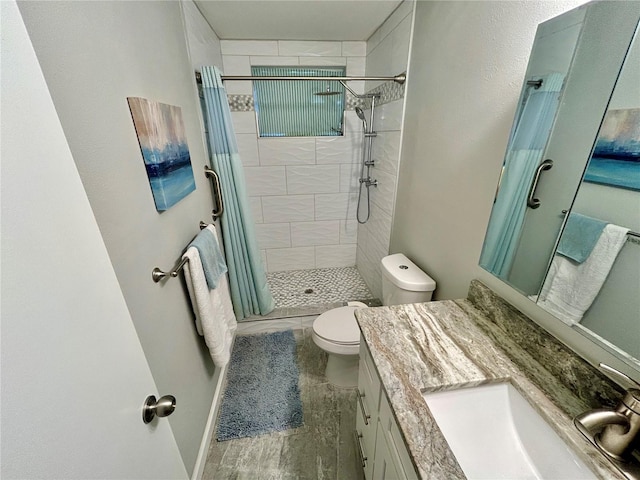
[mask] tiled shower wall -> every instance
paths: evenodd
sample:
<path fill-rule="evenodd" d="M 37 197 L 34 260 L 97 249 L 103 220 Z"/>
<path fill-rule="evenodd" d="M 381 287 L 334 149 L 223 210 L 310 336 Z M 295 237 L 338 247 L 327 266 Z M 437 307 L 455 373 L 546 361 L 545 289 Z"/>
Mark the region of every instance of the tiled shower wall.
<path fill-rule="evenodd" d="M 368 222 L 358 226 L 357 261 L 357 268 L 375 297 L 382 298 L 380 260 L 389 253 L 389 246 L 396 191 L 400 152 L 400 144 L 404 105 L 404 88 L 392 84 L 381 84 L 372 82 L 367 84 L 366 89 L 381 92 L 380 106 L 375 108 L 375 121 L 374 128 L 378 134 L 373 141 L 373 157 L 376 166 L 371 170 L 371 177 L 378 180 L 378 188 L 371 188 L 371 214 Z M 366 76 L 392 76 L 407 71 L 414 2 L 405 0 L 367 41 Z"/>
<path fill-rule="evenodd" d="M 355 266 L 358 225 L 355 217 L 362 138 L 362 125 L 352 109 L 345 112 L 345 135 L 341 137 L 315 137 L 259 138 L 252 98 L 252 81 L 227 81 L 225 85 L 229 96 L 240 155 L 244 166 L 248 193 L 252 207 L 258 241 L 266 268 L 268 272 L 317 268 Z M 346 66 L 349 76 L 364 76 L 367 42 L 313 41 L 245 41 L 223 40 L 221 44 L 224 75 L 251 75 L 251 65 L 269 65 Z M 350 82 L 350 87 L 360 94 L 364 88 L 362 82 Z"/>

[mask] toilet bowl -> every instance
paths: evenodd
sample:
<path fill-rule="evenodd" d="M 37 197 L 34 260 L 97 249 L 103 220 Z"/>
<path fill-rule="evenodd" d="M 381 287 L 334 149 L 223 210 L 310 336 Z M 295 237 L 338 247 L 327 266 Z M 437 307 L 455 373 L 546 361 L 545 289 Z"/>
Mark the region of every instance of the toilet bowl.
<path fill-rule="evenodd" d="M 364 308 L 368 306 L 361 302 L 349 302 L 346 306 L 340 307 L 327 311 L 316 318 L 313 324 L 312 339 L 317 346 L 328 353 L 328 359 L 325 374 L 329 382 L 340 387 L 357 387 L 359 356 L 360 332 L 355 316 L 355 309 Z M 434 280 L 421 270 L 403 254 L 393 254 L 382 259 L 382 281 L 383 305 L 391 305 L 403 303 L 416 303 L 430 301 L 436 285 Z"/>
<path fill-rule="evenodd" d="M 342 387 L 353 387 L 357 385 L 360 333 L 354 313 L 357 308 L 364 308 L 368 306 L 361 302 L 349 302 L 346 306 L 335 308 L 318 316 L 313 323 L 312 338 L 317 346 L 328 353 L 328 359 L 325 374 L 331 384 Z"/>

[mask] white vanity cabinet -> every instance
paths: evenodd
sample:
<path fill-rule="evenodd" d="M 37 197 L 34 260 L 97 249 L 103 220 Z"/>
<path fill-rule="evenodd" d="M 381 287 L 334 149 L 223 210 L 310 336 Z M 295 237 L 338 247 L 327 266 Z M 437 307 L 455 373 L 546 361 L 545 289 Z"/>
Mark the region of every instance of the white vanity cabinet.
<path fill-rule="evenodd" d="M 361 337 L 360 346 L 360 354 L 357 399 L 356 436 L 366 480 L 372 479 L 376 446 L 376 434 L 380 404 L 381 388 L 380 381 L 367 348 L 363 339 Z"/>
<path fill-rule="evenodd" d="M 364 339 L 360 341 L 360 356 L 358 386 L 358 398 L 356 428 L 356 437 L 366 480 L 410 480 L 418 478 L 408 453 L 392 412 Z"/>

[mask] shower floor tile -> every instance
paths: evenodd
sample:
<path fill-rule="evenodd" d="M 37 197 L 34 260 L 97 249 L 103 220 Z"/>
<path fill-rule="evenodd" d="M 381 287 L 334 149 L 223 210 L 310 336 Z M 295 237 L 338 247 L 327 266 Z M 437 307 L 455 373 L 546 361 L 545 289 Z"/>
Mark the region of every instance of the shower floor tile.
<path fill-rule="evenodd" d="M 326 268 L 306 270 L 272 272 L 267 274 L 267 280 L 276 304 L 276 308 L 292 308 L 341 303 L 357 300 L 368 300 L 373 298 L 366 284 L 355 267 L 346 267 L 344 268 Z"/>
<path fill-rule="evenodd" d="M 273 311 L 265 315 L 251 315 L 238 322 L 252 322 L 264 320 L 281 319 L 319 315 L 331 309 L 339 307 L 350 301 L 360 301 L 371 307 L 380 306 L 380 300 L 373 297 L 365 283 L 355 267 L 329 268 L 267 273 L 267 280 L 276 304 Z M 312 289 L 312 293 L 305 293 L 308 289 Z"/>

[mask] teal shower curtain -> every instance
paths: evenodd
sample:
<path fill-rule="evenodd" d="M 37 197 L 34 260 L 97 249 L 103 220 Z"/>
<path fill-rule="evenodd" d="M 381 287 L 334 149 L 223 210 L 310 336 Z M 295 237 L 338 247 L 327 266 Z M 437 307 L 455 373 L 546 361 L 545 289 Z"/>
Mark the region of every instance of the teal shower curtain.
<path fill-rule="evenodd" d="M 251 315 L 264 315 L 273 310 L 276 305 L 269 289 L 254 231 L 254 224 L 250 214 L 243 169 L 239 155 L 226 92 L 223 86 L 219 70 L 215 67 L 203 66 L 201 72 L 209 145 L 212 168 L 219 174 L 225 208 L 221 218 L 223 241 L 229 274 L 231 297 L 236 317 L 241 319 Z"/>
<path fill-rule="evenodd" d="M 542 160 L 542 156 L 552 128 L 558 106 L 564 78 L 563 74 L 553 73 L 543 77 L 538 77 L 532 80 L 542 79 L 542 85 L 537 89 L 530 87 L 525 91 L 508 146 L 499 191 L 492 212 L 480 260 L 480 265 L 497 276 L 503 278 L 508 278 L 518 245 L 525 218 L 528 192 L 536 170 Z"/>

